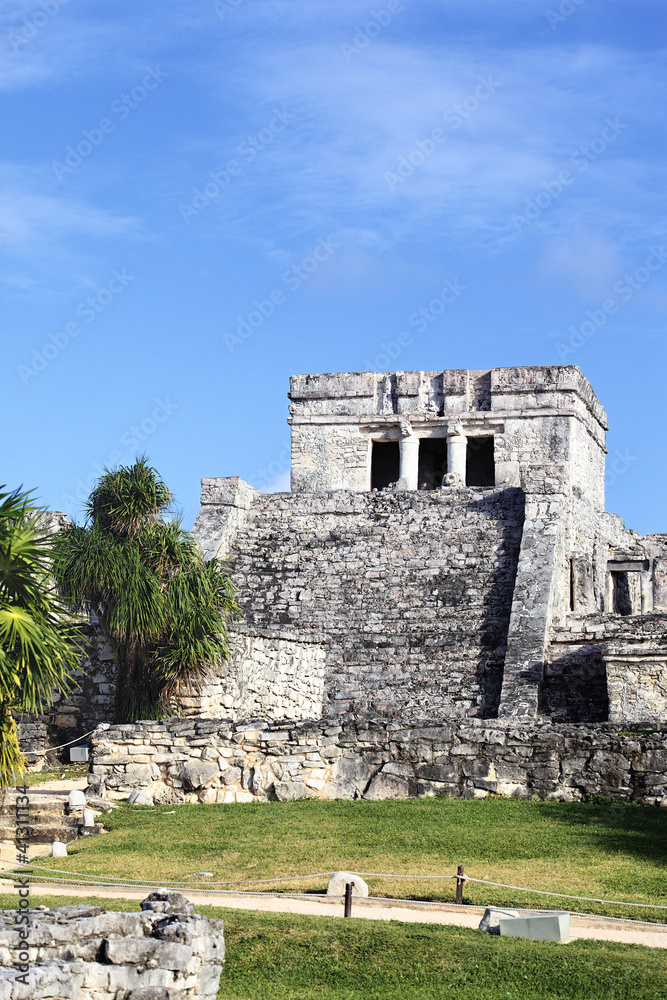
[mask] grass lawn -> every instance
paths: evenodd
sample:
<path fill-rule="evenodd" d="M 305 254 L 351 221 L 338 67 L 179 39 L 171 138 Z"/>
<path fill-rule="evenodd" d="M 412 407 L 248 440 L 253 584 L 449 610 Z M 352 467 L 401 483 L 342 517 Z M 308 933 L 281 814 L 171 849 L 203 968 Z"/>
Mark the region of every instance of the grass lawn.
<path fill-rule="evenodd" d="M 76 780 L 87 777 L 89 770 L 89 764 L 66 764 L 58 768 L 39 771 L 40 772 L 26 772 L 23 780 L 28 787 L 39 787 L 39 785 L 49 781 L 60 780 Z"/>
<path fill-rule="evenodd" d="M 226 959 L 217 1000 L 463 1000 L 621 1000 L 658 1000 L 667 996 L 667 957 L 663 950 L 588 940 L 559 945 L 494 937 L 475 930 L 419 924 L 388 923 L 247 912 L 198 905 L 197 912 L 225 919 Z M 130 900 L 85 900 L 111 910 L 138 910 L 138 904 Z M 83 902 L 80 898 L 34 896 L 33 905 L 59 906 Z M 1 895 L 0 909 L 15 908 L 16 897 Z"/>
<path fill-rule="evenodd" d="M 125 805 L 104 818 L 110 833 L 71 844 L 68 859 L 39 860 L 39 864 L 93 874 L 158 882 L 185 881 L 197 871 L 213 872 L 215 879 L 255 879 L 347 869 L 354 871 L 413 875 L 454 873 L 459 862 L 470 875 L 517 886 L 612 899 L 667 904 L 667 810 L 628 804 L 565 803 L 492 798 L 477 800 L 427 798 L 402 801 L 306 801 L 277 803 L 136 807 Z M 582 903 L 470 883 L 466 884 L 465 902 L 577 910 L 667 923 L 667 911 Z M 453 901 L 453 882 L 367 878 L 372 895 Z M 285 891 L 324 891 L 327 879 L 323 877 L 259 887 Z M 208 879 L 193 878 L 191 884 L 203 889 Z"/>

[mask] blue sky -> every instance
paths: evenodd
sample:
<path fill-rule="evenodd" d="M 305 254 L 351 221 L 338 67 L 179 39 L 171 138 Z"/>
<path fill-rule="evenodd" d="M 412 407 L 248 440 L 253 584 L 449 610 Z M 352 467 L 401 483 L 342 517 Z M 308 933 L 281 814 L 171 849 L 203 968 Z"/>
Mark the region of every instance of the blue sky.
<path fill-rule="evenodd" d="M 665 0 L 378 0 L 211 0 L 84 3 L 79 0 L 4 0 L 0 14 L 0 99 L 4 121 L 0 173 L 0 236 L 4 428 L 2 481 L 35 489 L 44 504 L 75 516 L 99 469 L 147 453 L 175 493 L 188 527 L 197 511 L 200 476 L 239 475 L 259 488 L 283 488 L 288 467 L 287 391 L 289 374 L 325 371 L 468 368 L 567 363 L 581 367 L 607 410 L 610 425 L 607 506 L 640 532 L 667 530 L 660 499 L 667 486 L 665 363 L 667 286 L 664 177 L 665 79 Z"/>

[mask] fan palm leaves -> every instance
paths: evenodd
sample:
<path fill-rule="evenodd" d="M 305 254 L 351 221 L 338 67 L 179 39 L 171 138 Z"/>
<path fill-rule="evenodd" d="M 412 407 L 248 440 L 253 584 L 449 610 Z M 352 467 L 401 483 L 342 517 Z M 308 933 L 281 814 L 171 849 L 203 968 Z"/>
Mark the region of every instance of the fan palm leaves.
<path fill-rule="evenodd" d="M 131 466 L 106 471 L 96 484 L 87 503 L 87 524 L 70 526 L 56 539 L 56 574 L 60 593 L 73 610 L 93 612 L 111 643 L 118 664 L 117 713 L 120 720 L 164 717 L 183 692 L 199 689 L 215 662 L 229 657 L 227 620 L 237 612 L 229 579 L 217 560 L 204 561 L 197 544 L 176 520 L 163 520 L 172 505 L 172 494 L 143 456 Z"/>
<path fill-rule="evenodd" d="M 54 689 L 67 692 L 72 684 L 71 671 L 76 668 L 79 651 L 77 622 L 59 601 L 52 582 L 52 540 L 44 521 L 45 509 L 34 505 L 31 492 L 0 490 L 0 739 L 0 786 L 5 787 L 22 772 L 23 760 L 19 749 L 13 712 L 38 712 L 51 702 Z"/>

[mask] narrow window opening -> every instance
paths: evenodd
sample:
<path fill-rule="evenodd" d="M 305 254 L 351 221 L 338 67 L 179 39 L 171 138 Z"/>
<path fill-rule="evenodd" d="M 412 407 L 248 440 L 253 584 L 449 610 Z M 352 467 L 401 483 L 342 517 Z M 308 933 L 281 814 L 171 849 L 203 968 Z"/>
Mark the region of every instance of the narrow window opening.
<path fill-rule="evenodd" d="M 381 442 L 373 440 L 372 445 L 371 468 L 371 489 L 383 489 L 398 481 L 400 473 L 400 458 L 398 441 Z"/>
<path fill-rule="evenodd" d="M 624 615 L 630 615 L 632 612 L 628 572 L 611 572 L 612 586 L 612 611 L 617 614 Z"/>
<path fill-rule="evenodd" d="M 570 560 L 570 611 L 573 612 L 575 611 L 575 561 L 572 557 Z"/>
<path fill-rule="evenodd" d="M 495 486 L 494 437 L 468 437 L 467 442 L 466 469 L 466 486 L 477 487 L 489 488 Z"/>
<path fill-rule="evenodd" d="M 419 444 L 418 479 L 418 489 L 423 490 L 434 490 L 440 488 L 447 470 L 447 443 L 446 438 L 421 438 Z"/>

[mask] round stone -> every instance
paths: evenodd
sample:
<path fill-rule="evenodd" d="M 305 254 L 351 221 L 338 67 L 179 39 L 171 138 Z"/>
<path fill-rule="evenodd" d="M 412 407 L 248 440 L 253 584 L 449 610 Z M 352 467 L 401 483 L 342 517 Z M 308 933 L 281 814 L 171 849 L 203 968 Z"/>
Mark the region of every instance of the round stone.
<path fill-rule="evenodd" d="M 327 895 L 335 895 L 344 896 L 346 884 L 353 883 L 352 895 L 360 897 L 368 897 L 369 891 L 367 883 L 358 875 L 343 871 L 338 871 L 331 876 L 327 886 Z"/>

